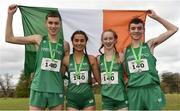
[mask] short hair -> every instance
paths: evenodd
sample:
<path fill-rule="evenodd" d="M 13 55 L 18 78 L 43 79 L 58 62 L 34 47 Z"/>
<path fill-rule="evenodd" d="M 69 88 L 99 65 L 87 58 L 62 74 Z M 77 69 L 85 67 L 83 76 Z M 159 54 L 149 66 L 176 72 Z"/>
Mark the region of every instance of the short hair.
<path fill-rule="evenodd" d="M 58 11 L 51 11 L 49 12 L 48 12 L 46 16 L 46 21 L 48 18 L 49 17 L 58 17 L 60 21 L 62 20 L 60 15 Z"/>
<path fill-rule="evenodd" d="M 137 18 L 133 18 L 129 23 L 128 29 L 130 29 L 130 25 L 133 24 L 137 24 L 142 23 L 144 28 L 144 21 L 142 19 L 135 17 Z"/>

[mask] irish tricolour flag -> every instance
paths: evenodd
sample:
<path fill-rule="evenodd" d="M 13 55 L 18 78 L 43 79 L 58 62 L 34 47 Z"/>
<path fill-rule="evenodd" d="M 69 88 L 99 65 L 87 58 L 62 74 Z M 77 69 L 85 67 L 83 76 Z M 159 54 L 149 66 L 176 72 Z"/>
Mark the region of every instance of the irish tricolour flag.
<path fill-rule="evenodd" d="M 89 39 L 87 46 L 87 50 L 89 54 L 97 55 L 98 53 L 99 55 L 98 50 L 101 44 L 101 34 L 103 30 L 110 29 L 114 30 L 118 35 L 118 39 L 117 48 L 118 51 L 122 51 L 129 44 L 130 44 L 131 39 L 128 34 L 128 24 L 131 19 L 135 17 L 138 17 L 145 21 L 146 19 L 146 11 L 144 10 L 119 10 L 97 9 L 67 9 L 55 8 L 39 7 L 35 7 L 19 6 L 22 16 L 23 27 L 24 31 L 24 35 L 28 35 L 37 34 L 45 35 L 47 34 L 47 30 L 45 26 L 45 17 L 46 15 L 49 11 L 58 10 L 62 18 L 62 30 L 60 34 L 62 39 L 64 38 L 64 39 L 70 43 L 71 49 L 72 47 L 70 39 L 73 32 L 77 30 L 83 30 L 88 35 Z M 33 45 L 26 45 L 25 52 L 25 74 L 29 74 L 33 72 L 34 68 L 36 53 L 35 49 Z"/>

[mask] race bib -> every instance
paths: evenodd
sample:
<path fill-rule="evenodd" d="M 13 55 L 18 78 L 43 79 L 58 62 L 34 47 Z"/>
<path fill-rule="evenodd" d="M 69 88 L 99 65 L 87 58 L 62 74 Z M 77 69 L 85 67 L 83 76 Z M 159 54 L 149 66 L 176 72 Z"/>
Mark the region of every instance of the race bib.
<path fill-rule="evenodd" d="M 101 73 L 101 84 L 118 84 L 118 72 L 112 72 L 112 74 L 110 78 L 109 79 L 106 73 L 107 72 L 102 72 L 104 73 Z"/>
<path fill-rule="evenodd" d="M 60 67 L 61 61 L 56 59 L 53 60 L 49 58 L 43 58 L 42 61 L 41 65 L 41 69 L 44 70 L 50 71 L 59 72 L 60 71 Z"/>
<path fill-rule="evenodd" d="M 128 66 L 130 73 L 135 73 L 144 71 L 148 71 L 149 69 L 149 68 L 148 64 L 147 59 L 141 59 L 141 62 L 138 66 L 135 60 L 130 61 L 128 62 Z"/>
<path fill-rule="evenodd" d="M 75 72 L 70 72 L 70 79 L 71 83 L 74 83 L 76 84 L 79 83 L 77 84 L 82 83 L 87 83 L 88 81 L 88 71 L 81 71 L 79 76 L 77 76 Z"/>

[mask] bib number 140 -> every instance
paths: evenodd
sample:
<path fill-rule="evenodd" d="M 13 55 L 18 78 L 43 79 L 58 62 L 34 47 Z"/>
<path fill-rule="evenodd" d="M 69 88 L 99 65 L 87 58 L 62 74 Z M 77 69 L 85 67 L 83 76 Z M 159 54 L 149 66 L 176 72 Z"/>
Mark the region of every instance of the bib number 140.
<path fill-rule="evenodd" d="M 148 71 L 149 69 L 149 68 L 148 64 L 147 59 L 141 59 L 141 63 L 138 65 L 135 60 L 129 61 L 128 64 L 129 69 L 130 73 L 134 73 L 144 71 Z"/>
<path fill-rule="evenodd" d="M 101 84 L 110 84 L 108 83 L 113 84 L 118 84 L 118 72 L 112 72 L 111 76 L 109 79 L 108 76 L 106 73 L 107 72 L 102 72 L 101 75 Z"/>
<path fill-rule="evenodd" d="M 53 60 L 48 58 L 44 58 L 42 59 L 41 68 L 42 70 L 46 70 L 50 71 L 59 72 L 60 68 L 60 62 L 61 64 L 60 60 L 55 59 Z"/>
<path fill-rule="evenodd" d="M 81 83 L 87 83 L 88 81 L 88 71 L 82 71 L 79 73 L 81 74 L 77 76 L 75 72 L 71 72 L 70 74 L 70 77 L 71 83 L 77 83 L 79 81 Z"/>

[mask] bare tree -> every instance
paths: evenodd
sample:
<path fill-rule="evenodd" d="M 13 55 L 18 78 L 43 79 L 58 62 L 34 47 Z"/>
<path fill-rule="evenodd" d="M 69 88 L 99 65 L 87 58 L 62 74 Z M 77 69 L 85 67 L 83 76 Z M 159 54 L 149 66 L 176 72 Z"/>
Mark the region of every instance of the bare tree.
<path fill-rule="evenodd" d="M 11 81 L 13 77 L 13 75 L 11 75 L 8 73 L 4 74 L 4 76 L 3 78 L 0 74 L 0 85 L 1 91 L 2 91 L 4 96 L 7 97 L 8 97 L 11 92 L 10 87 L 11 89 L 12 85 Z"/>

